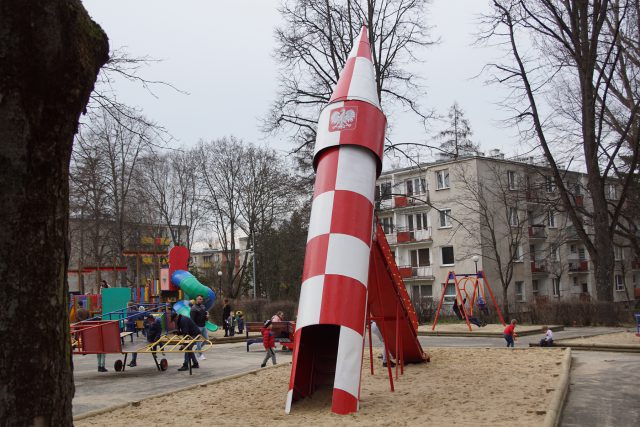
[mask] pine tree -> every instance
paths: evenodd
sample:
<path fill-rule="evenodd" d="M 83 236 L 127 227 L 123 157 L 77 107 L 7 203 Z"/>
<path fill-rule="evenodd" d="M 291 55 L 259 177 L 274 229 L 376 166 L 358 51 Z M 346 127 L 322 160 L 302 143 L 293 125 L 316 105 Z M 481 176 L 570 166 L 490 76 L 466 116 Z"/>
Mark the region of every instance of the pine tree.
<path fill-rule="evenodd" d="M 474 143 L 470 138 L 473 134 L 469 122 L 465 117 L 463 111 L 455 101 L 449 111 L 448 116 L 450 123 L 449 127 L 438 133 L 438 139 L 441 139 L 440 149 L 445 153 L 456 159 L 462 154 L 472 152 L 477 152 L 480 146 Z"/>

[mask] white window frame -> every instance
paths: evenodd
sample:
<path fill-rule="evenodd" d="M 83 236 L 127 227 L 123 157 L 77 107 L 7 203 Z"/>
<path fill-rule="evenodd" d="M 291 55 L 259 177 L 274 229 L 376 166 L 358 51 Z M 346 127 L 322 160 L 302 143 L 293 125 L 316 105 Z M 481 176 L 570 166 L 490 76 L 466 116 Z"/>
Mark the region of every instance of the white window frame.
<path fill-rule="evenodd" d="M 620 274 L 615 274 L 614 279 L 615 291 L 620 292 L 625 291 L 624 276 Z"/>
<path fill-rule="evenodd" d="M 551 209 L 549 209 L 547 213 L 547 217 L 548 225 L 549 228 L 557 228 L 556 223 L 555 216 L 555 212 Z"/>
<path fill-rule="evenodd" d="M 532 282 L 532 295 L 537 295 L 540 293 L 539 280 L 535 279 L 533 279 Z M 535 283 L 535 287 L 534 285 Z"/>
<path fill-rule="evenodd" d="M 519 262 L 519 263 L 524 261 L 524 256 L 523 249 L 521 244 L 519 244 L 516 248 L 516 253 L 515 262 Z"/>
<path fill-rule="evenodd" d="M 617 200 L 617 189 L 615 184 L 608 184 L 608 190 L 607 192 L 609 200 Z"/>
<path fill-rule="evenodd" d="M 449 189 L 450 187 L 450 176 L 449 169 L 441 169 L 443 170 L 436 171 L 436 190 L 440 190 Z"/>
<path fill-rule="evenodd" d="M 525 297 L 525 290 L 524 281 L 516 281 L 515 283 L 516 301 L 519 302 L 523 302 L 526 300 Z M 518 288 L 520 285 L 520 293 Z"/>
<path fill-rule="evenodd" d="M 454 246 L 450 245 L 445 245 L 447 246 L 442 246 L 440 247 L 441 259 L 441 266 L 454 266 L 455 264 L 455 251 Z M 444 262 L 443 249 L 446 248 L 452 248 L 453 254 L 453 263 L 446 263 Z"/>
<path fill-rule="evenodd" d="M 550 176 L 546 176 L 545 179 L 545 184 L 546 192 L 549 193 L 554 193 L 556 190 L 556 186 L 555 182 L 554 177 Z"/>
<path fill-rule="evenodd" d="M 439 209 L 439 228 L 443 229 L 446 228 L 452 228 L 452 225 L 450 220 L 451 216 L 451 209 L 449 208 L 445 208 L 443 209 Z M 445 219 L 445 223 L 442 222 L 443 218 Z"/>
<path fill-rule="evenodd" d="M 552 293 L 554 297 L 560 297 L 560 279 L 556 278 L 553 278 L 552 281 Z"/>
<path fill-rule="evenodd" d="M 514 207 L 509 207 L 508 216 L 509 214 L 509 225 L 513 227 L 517 227 L 519 224 L 518 210 Z"/>
<path fill-rule="evenodd" d="M 622 261 L 624 258 L 623 252 L 623 248 L 619 246 L 615 245 L 614 244 L 613 250 L 614 248 L 614 260 L 617 261 Z"/>
<path fill-rule="evenodd" d="M 509 190 L 515 190 L 517 189 L 516 180 L 516 175 L 515 171 L 511 170 L 507 170 L 507 176 L 508 186 Z"/>

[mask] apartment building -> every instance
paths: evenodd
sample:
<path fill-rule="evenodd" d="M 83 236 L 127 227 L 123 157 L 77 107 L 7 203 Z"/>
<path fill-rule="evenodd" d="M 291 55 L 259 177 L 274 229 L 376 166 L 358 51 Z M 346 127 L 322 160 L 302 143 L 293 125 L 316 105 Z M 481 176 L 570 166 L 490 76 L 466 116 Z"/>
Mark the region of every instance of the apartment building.
<path fill-rule="evenodd" d="M 497 299 L 503 301 L 502 278 L 510 281 L 506 297 L 513 306 L 539 299 L 544 300 L 577 298 L 588 299 L 595 295 L 593 266 L 588 253 L 563 210 L 550 172 L 544 165 L 534 164 L 530 158 L 519 161 L 506 160 L 499 152 L 493 152 L 491 157 L 467 156 L 456 160 L 444 159 L 414 167 L 383 172 L 377 181 L 376 194 L 376 211 L 414 304 L 440 300 L 448 272 L 467 273 L 483 270 Z M 613 285 L 615 302 L 634 299 L 634 288 L 640 288 L 640 262 L 627 248 L 615 247 L 616 271 Z M 586 177 L 582 174 L 568 171 L 565 179 L 572 192 L 573 202 L 587 210 L 589 203 L 584 187 Z M 445 292 L 445 302 L 451 302 L 455 296 L 454 286 L 450 285 Z M 608 196 L 616 198 L 616 185 L 611 183 Z M 586 218 L 583 223 L 590 230 Z"/>

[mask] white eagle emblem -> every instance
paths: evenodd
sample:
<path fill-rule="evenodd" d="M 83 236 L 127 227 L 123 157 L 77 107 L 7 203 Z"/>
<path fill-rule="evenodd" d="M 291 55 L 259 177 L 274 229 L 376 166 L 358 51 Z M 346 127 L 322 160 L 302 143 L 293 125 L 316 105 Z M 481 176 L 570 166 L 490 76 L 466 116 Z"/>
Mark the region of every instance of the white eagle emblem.
<path fill-rule="evenodd" d="M 356 112 L 355 108 L 341 108 L 335 110 L 331 112 L 330 117 L 329 131 L 351 129 L 355 127 L 356 119 Z"/>

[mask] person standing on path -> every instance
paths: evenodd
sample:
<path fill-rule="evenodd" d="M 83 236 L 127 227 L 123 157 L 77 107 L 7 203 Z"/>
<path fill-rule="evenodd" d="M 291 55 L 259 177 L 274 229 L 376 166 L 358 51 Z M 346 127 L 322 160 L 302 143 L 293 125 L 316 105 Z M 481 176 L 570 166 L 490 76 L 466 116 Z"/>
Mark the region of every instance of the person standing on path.
<path fill-rule="evenodd" d="M 192 337 L 195 337 L 199 335 L 200 331 L 198 327 L 190 317 L 186 317 L 172 311 L 171 320 L 175 322 L 177 330 L 180 335 L 188 335 Z M 177 370 L 180 371 L 185 371 L 189 370 L 189 361 L 191 361 L 192 368 L 199 368 L 198 362 L 193 352 L 187 350 L 191 350 L 193 345 L 190 344 L 185 347 L 184 359 L 183 366 Z"/>
<path fill-rule="evenodd" d="M 267 362 L 271 357 L 273 365 L 277 364 L 276 360 L 275 349 L 275 337 L 272 331 L 272 320 L 266 320 L 261 331 L 263 339 L 263 345 L 265 349 L 266 354 L 260 367 L 265 367 Z"/>
<path fill-rule="evenodd" d="M 222 320 L 225 332 L 224 338 L 229 336 L 229 332 L 228 319 L 231 313 L 231 306 L 229 303 L 228 299 L 224 299 L 224 303 L 222 316 Z"/>
<path fill-rule="evenodd" d="M 146 336 L 147 342 L 152 343 L 156 342 L 161 337 L 162 333 L 162 326 L 159 320 L 154 317 L 151 313 L 145 314 L 145 326 L 147 330 Z M 132 353 L 132 357 L 131 361 L 128 365 L 129 367 L 133 367 L 137 366 L 137 353 Z M 151 350 L 155 350 L 155 347 Z"/>
<path fill-rule="evenodd" d="M 504 337 L 507 343 L 507 347 L 515 348 L 514 347 L 514 340 L 517 335 L 515 332 L 515 328 L 517 323 L 516 319 L 512 319 L 510 324 L 504 329 Z"/>
<path fill-rule="evenodd" d="M 196 297 L 195 304 L 191 307 L 190 314 L 191 318 L 200 330 L 200 335 L 206 339 L 208 339 L 208 331 L 206 327 L 206 322 L 208 318 L 208 313 L 204 305 L 204 298 L 201 294 Z M 200 351 L 202 349 L 204 342 L 200 342 L 196 344 L 196 349 Z M 201 351 L 199 355 L 199 360 L 205 360 L 206 358 Z"/>

